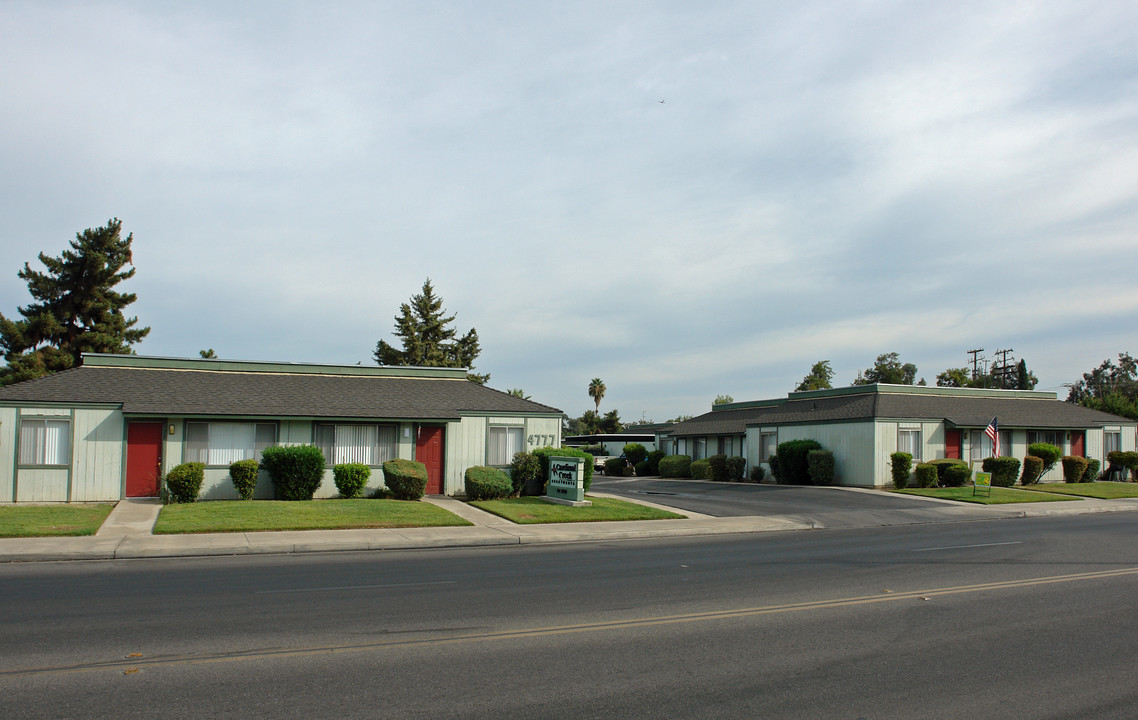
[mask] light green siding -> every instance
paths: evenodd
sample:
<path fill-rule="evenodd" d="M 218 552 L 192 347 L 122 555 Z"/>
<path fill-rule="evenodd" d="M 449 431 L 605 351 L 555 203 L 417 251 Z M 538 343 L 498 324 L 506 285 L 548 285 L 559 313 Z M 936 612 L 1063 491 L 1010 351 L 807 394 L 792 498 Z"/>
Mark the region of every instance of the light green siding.
<path fill-rule="evenodd" d="M 122 498 L 124 424 L 122 414 L 119 410 L 103 409 L 77 409 L 74 414 L 71 490 L 70 500 L 78 502 L 115 501 Z"/>
<path fill-rule="evenodd" d="M 67 502 L 67 488 L 69 471 L 65 468 L 52 468 L 48 469 L 38 468 L 24 468 L 19 471 L 16 502 Z"/>
<path fill-rule="evenodd" d="M 16 464 L 16 420 L 17 414 L 15 408 L 0 408 L 0 502 L 9 502 L 14 501 Z"/>
<path fill-rule="evenodd" d="M 782 443 L 790 440 L 813 439 L 835 455 L 835 483 L 839 485 L 869 487 L 880 483 L 875 477 L 874 456 L 874 422 L 849 422 L 820 425 L 785 425 L 778 428 L 778 442 Z"/>

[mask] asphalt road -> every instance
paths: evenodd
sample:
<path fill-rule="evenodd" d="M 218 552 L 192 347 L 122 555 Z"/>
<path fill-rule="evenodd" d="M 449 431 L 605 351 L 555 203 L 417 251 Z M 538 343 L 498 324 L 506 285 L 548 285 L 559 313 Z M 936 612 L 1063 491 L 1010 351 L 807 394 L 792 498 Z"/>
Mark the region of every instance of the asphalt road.
<path fill-rule="evenodd" d="M 384 717 L 407 718 L 783 717 L 788 718 L 1131 718 L 1138 709 L 1133 642 L 1138 626 L 1132 603 L 1138 580 L 1137 513 L 658 541 L 463 550 L 0 565 L 0 718 Z"/>

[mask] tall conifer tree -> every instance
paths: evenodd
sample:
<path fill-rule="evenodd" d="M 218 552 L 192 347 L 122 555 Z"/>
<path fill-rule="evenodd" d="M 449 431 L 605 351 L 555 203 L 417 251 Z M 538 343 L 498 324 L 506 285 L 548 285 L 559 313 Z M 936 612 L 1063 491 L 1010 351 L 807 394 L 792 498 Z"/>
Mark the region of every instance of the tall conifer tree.
<path fill-rule="evenodd" d="M 46 271 L 33 270 L 27 262 L 18 274 L 27 284 L 34 303 L 18 309 L 22 319 L 11 319 L 0 314 L 0 343 L 7 365 L 0 370 L 0 385 L 39 377 L 80 365 L 83 352 L 130 354 L 132 345 L 141 341 L 150 331 L 150 327 L 136 328 L 137 317 L 126 317 L 122 311 L 137 299 L 135 294 L 115 292 L 114 287 L 135 275 L 131 254 L 132 234 L 121 238 L 121 221 L 114 217 L 103 227 L 83 230 L 59 257 L 51 257 L 42 252 L 38 256 Z"/>
<path fill-rule="evenodd" d="M 397 348 L 383 340 L 378 341 L 373 357 L 379 365 L 401 365 L 463 368 L 473 370 L 475 360 L 481 351 L 478 336 L 474 328 L 456 340 L 457 331 L 449 325 L 455 320 L 455 315 L 446 316 L 442 299 L 435 296 L 431 282 L 427 277 L 420 293 L 412 296 L 409 303 L 401 304 L 399 314 L 395 316 L 395 336 L 401 340 L 402 349 Z M 469 372 L 467 378 L 482 385 L 489 380 L 490 375 Z"/>

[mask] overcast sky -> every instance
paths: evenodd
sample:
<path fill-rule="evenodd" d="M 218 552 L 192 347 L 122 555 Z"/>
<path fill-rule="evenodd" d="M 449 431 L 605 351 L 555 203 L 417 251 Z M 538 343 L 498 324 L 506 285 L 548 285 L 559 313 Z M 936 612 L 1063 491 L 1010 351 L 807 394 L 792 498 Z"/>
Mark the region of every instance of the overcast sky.
<path fill-rule="evenodd" d="M 847 385 L 881 353 L 896 351 L 933 385 L 937 372 L 966 365 L 968 348 L 1012 348 L 1051 390 L 1123 351 L 1138 350 L 1138 2 L 619 2 L 62 2 L 0 0 L 0 312 L 10 317 L 31 300 L 16 272 L 41 251 L 57 256 L 78 231 L 118 217 L 132 236 L 137 276 L 122 287 L 139 295 L 130 312 L 152 328 L 139 354 L 194 357 L 205 347 L 231 359 L 370 364 L 377 340 L 392 340 L 393 316 L 429 275 L 461 332 L 476 327 L 484 349 L 475 367 L 498 389 L 522 388 L 534 398 L 576 416 L 593 406 L 585 390 L 594 376 L 607 383 L 601 411 L 617 408 L 625 421 L 700 414 L 720 392 L 741 400 L 785 396 L 819 359 L 831 360 L 837 385 Z"/>

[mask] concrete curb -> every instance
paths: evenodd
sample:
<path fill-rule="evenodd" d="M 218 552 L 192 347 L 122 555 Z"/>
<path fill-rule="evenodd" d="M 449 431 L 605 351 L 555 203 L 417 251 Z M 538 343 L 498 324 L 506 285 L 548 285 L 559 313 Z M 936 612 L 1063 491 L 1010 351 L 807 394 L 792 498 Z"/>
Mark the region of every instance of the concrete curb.
<path fill-rule="evenodd" d="M 152 501 L 124 501 L 110 514 L 116 518 L 108 530 L 107 522 L 94 537 L 0 538 L 0 562 L 26 562 L 191 557 L 357 551 L 370 551 L 526 545 L 797 531 L 831 527 L 858 528 L 1137 511 L 1138 499 L 1097 500 L 999 505 L 995 506 L 930 503 L 928 509 L 859 511 L 816 517 L 786 516 L 713 517 L 688 512 L 688 519 L 528 525 L 516 525 L 453 498 L 433 497 L 424 499 L 474 523 L 470 526 L 422 528 L 228 533 L 193 535 L 154 535 L 150 533 L 161 506 Z M 620 497 L 631 502 L 681 512 L 655 503 Z M 598 492 L 597 496 L 618 497 Z"/>

